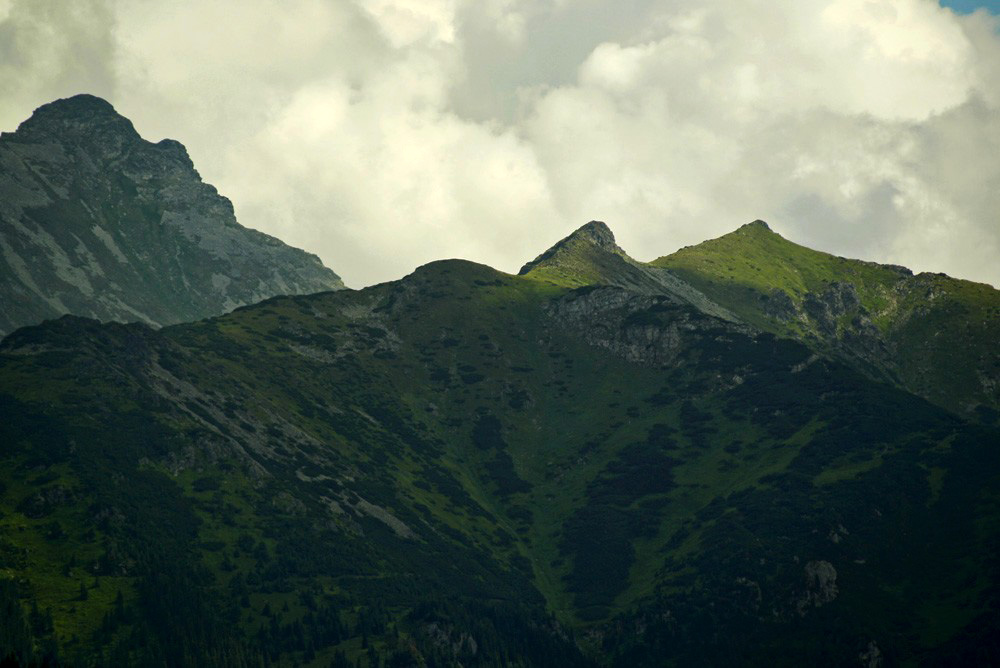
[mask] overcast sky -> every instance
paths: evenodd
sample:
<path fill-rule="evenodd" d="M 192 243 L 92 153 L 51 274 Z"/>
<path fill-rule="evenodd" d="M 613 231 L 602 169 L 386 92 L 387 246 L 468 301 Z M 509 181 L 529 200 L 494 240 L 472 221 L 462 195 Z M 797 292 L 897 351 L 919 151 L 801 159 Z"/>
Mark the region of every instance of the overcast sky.
<path fill-rule="evenodd" d="M 149 140 L 171 137 L 184 142 L 203 178 L 233 200 L 240 221 L 317 254 L 353 288 L 398 278 L 424 262 L 460 256 L 510 272 L 589 219 L 605 220 L 632 257 L 647 260 L 722 234 L 759 217 L 790 240 L 841 255 L 897 264 L 1000 285 L 1000 22 L 988 10 L 959 15 L 931 0 L 129 0 L 0 0 L 0 129 L 12 130 L 43 102 L 83 91 L 106 97 Z"/>

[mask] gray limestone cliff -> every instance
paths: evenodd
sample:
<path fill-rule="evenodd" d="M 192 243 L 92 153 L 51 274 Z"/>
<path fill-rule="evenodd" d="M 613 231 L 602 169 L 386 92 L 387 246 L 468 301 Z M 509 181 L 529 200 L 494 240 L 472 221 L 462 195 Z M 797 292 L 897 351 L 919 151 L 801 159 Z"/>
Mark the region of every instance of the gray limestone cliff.
<path fill-rule="evenodd" d="M 169 139 L 154 143 L 143 140 L 130 122 L 104 100 L 88 95 L 80 95 L 43 105 L 13 133 L 0 134 L 0 337 L 22 326 L 69 313 L 109 321 L 138 321 L 153 325 L 165 325 L 212 316 L 280 294 L 303 294 L 344 288 L 342 281 L 313 255 L 237 223 L 231 202 L 201 180 L 182 144 Z"/>

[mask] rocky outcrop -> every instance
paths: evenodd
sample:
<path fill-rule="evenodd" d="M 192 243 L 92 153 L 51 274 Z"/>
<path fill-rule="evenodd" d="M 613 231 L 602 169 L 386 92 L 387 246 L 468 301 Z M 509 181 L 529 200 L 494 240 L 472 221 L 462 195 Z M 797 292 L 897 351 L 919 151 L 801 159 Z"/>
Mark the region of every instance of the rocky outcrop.
<path fill-rule="evenodd" d="M 474 637 L 468 633 L 459 631 L 452 626 L 443 623 L 431 622 L 424 627 L 424 631 L 436 647 L 450 653 L 455 659 L 475 657 L 478 652 L 479 646 Z"/>
<path fill-rule="evenodd" d="M 874 640 L 869 642 L 866 648 L 859 653 L 858 657 L 860 665 L 864 668 L 880 668 L 883 664 L 883 659 L 882 652 L 877 644 Z"/>
<path fill-rule="evenodd" d="M 621 257 L 625 253 L 618 247 L 611 229 L 602 221 L 590 221 L 522 267 L 518 275 L 525 275 L 538 268 L 557 265 L 572 261 L 573 257 L 592 246 L 594 250 Z"/>
<path fill-rule="evenodd" d="M 893 355 L 885 334 L 873 323 L 871 315 L 861 302 L 855 285 L 844 282 L 833 282 L 824 291 L 805 293 L 798 316 L 808 329 L 813 332 L 843 358 L 860 362 L 863 368 L 869 370 L 881 369 L 881 373 L 873 373 L 877 377 L 882 377 L 887 370 L 890 375 L 896 371 L 890 361 Z"/>
<path fill-rule="evenodd" d="M 610 228 L 602 221 L 590 221 L 521 268 L 518 275 L 530 275 L 570 287 L 593 286 L 615 286 L 640 295 L 663 295 L 677 301 L 693 305 L 701 311 L 715 317 L 736 322 L 738 318 L 691 285 L 663 269 L 638 262 L 627 255 L 617 244 Z"/>
<path fill-rule="evenodd" d="M 343 288 L 342 281 L 313 255 L 288 246 L 275 238 L 238 225 L 231 202 L 201 180 L 182 144 L 168 139 L 154 144 L 142 139 L 129 121 L 105 101 L 85 94 L 43 105 L 13 133 L 0 134 L 0 336 L 20 327 L 68 313 L 109 321 L 135 321 L 162 326 L 216 315 L 278 294 L 302 294 Z"/>
<path fill-rule="evenodd" d="M 586 287 L 575 290 L 545 306 L 547 314 L 562 326 L 581 336 L 591 345 L 608 350 L 616 356 L 632 362 L 655 366 L 668 366 L 674 364 L 681 351 L 701 339 L 751 334 L 753 330 L 749 326 L 735 323 L 706 314 L 679 297 L 667 294 L 653 295 L 637 294 L 618 287 Z"/>
<path fill-rule="evenodd" d="M 809 608 L 822 606 L 836 599 L 839 592 L 837 584 L 837 571 L 829 561 L 809 561 L 804 568 L 805 588 L 802 594 L 796 602 L 796 610 L 800 616 L 804 616 Z"/>
<path fill-rule="evenodd" d="M 821 333 L 830 336 L 837 334 L 839 318 L 856 310 L 860 307 L 860 303 L 855 286 L 849 283 L 835 282 L 821 293 L 807 293 L 803 300 L 803 309 L 805 313 L 815 324 Z"/>

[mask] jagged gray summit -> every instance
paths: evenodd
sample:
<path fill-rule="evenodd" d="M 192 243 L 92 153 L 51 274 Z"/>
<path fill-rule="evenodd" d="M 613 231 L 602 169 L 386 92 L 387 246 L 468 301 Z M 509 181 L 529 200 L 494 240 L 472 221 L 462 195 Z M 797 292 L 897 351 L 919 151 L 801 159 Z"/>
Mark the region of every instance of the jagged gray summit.
<path fill-rule="evenodd" d="M 209 317 L 280 294 L 303 294 L 344 288 L 342 281 L 315 256 L 237 223 L 231 202 L 202 180 L 182 144 L 169 138 L 153 144 L 141 138 L 129 120 L 117 113 L 110 103 L 90 95 L 79 95 L 43 105 L 13 133 L 0 133 L 0 337 L 17 328 L 68 313 L 109 321 L 138 321 L 153 325 L 165 325 Z"/>

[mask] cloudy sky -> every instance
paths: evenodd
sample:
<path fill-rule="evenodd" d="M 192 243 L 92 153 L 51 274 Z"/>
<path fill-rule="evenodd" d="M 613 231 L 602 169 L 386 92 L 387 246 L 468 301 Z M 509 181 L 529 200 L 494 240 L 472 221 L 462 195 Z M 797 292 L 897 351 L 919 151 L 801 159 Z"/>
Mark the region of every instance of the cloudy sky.
<path fill-rule="evenodd" d="M 839 254 L 1000 284 L 1000 20 L 994 15 L 998 2 L 951 1 L 961 14 L 930 0 L 209 0 L 0 0 L 0 128 L 11 131 L 41 103 L 83 91 L 106 97 L 151 141 L 170 136 L 184 142 L 203 177 L 234 201 L 239 221 L 318 254 L 353 287 L 394 279 L 431 260 L 463 256 L 510 272 L 591 218 L 607 221 L 628 253 L 645 261 L 762 218 L 788 239 Z"/>

